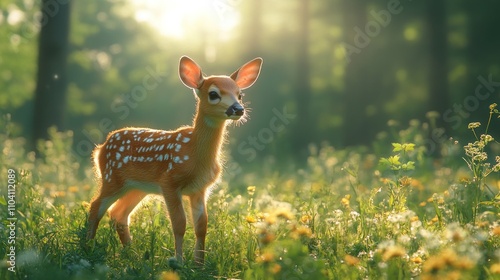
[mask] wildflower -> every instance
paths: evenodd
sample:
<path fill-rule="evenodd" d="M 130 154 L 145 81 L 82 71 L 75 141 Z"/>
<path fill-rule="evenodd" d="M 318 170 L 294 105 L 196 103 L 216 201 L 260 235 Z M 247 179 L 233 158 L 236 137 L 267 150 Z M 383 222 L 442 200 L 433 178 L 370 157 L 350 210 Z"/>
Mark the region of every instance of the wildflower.
<path fill-rule="evenodd" d="M 396 245 L 394 246 L 388 247 L 382 255 L 382 259 L 385 261 L 387 261 L 391 259 L 399 257 L 403 257 L 406 253 L 406 250 L 402 247 L 398 245 Z"/>
<path fill-rule="evenodd" d="M 253 196 L 255 192 L 256 188 L 255 186 L 248 186 L 247 189 L 248 194 L 251 196 Z"/>
<path fill-rule="evenodd" d="M 485 144 L 489 142 L 491 142 L 495 139 L 490 135 L 486 134 L 482 134 L 480 137 L 480 140 L 485 142 Z"/>
<path fill-rule="evenodd" d="M 251 224 L 256 222 L 257 221 L 255 217 L 251 216 L 246 216 L 246 221 Z"/>
<path fill-rule="evenodd" d="M 490 105 L 489 106 L 490 111 L 494 111 L 497 106 L 497 104 L 495 103 L 493 103 Z"/>
<path fill-rule="evenodd" d="M 277 219 L 276 220 L 276 216 L 272 215 L 269 215 L 265 216 L 265 221 L 268 225 L 272 225 L 276 223 Z"/>
<path fill-rule="evenodd" d="M 54 222 L 54 219 L 52 217 L 48 217 L 50 218 L 47 218 L 47 222 L 52 223 Z"/>
<path fill-rule="evenodd" d="M 492 231 L 492 235 L 496 236 L 500 236 L 500 226 L 497 226 L 493 228 Z"/>
<path fill-rule="evenodd" d="M 52 192 L 51 196 L 54 198 L 60 197 L 64 197 L 66 196 L 66 192 L 64 191 L 55 191 L 57 192 Z"/>
<path fill-rule="evenodd" d="M 490 273 L 495 274 L 500 274 L 500 263 L 494 263 L 496 264 L 492 264 L 490 267 Z"/>
<path fill-rule="evenodd" d="M 76 186 L 71 186 L 68 188 L 68 192 L 73 193 L 77 193 L 79 190 L 80 189 Z"/>
<path fill-rule="evenodd" d="M 303 224 L 309 223 L 312 219 L 312 217 L 310 215 L 306 214 L 304 215 L 300 218 L 300 222 L 305 223 Z"/>
<path fill-rule="evenodd" d="M 412 179 L 411 182 L 411 187 L 420 191 L 423 191 L 424 190 L 424 186 L 420 181 L 416 179 Z"/>
<path fill-rule="evenodd" d="M 456 270 L 454 271 L 450 271 L 450 272 L 446 274 L 444 278 L 448 280 L 456 280 L 463 279 L 461 274 L 460 271 L 456 271 Z"/>
<path fill-rule="evenodd" d="M 264 230 L 261 231 L 260 236 L 260 242 L 265 245 L 269 244 L 270 243 L 275 240 L 275 235 L 272 233 L 271 233 L 264 229 Z"/>
<path fill-rule="evenodd" d="M 260 212 L 256 214 L 257 219 L 260 220 L 264 220 L 270 215 L 267 213 Z"/>
<path fill-rule="evenodd" d="M 296 238 L 301 237 L 305 237 L 309 238 L 312 237 L 312 231 L 309 227 L 303 226 L 299 226 L 295 228 L 292 233 L 292 237 Z"/>
<path fill-rule="evenodd" d="M 269 263 L 273 261 L 275 258 L 274 254 L 271 252 L 264 252 L 258 257 L 257 262 L 265 263 Z"/>
<path fill-rule="evenodd" d="M 420 203 L 419 206 L 422 207 L 426 206 L 427 202 L 424 201 Z"/>
<path fill-rule="evenodd" d="M 281 270 L 281 266 L 278 264 L 274 264 L 273 266 L 269 268 L 269 270 L 272 274 L 276 274 L 280 272 Z"/>
<path fill-rule="evenodd" d="M 160 276 L 160 279 L 163 280 L 180 280 L 180 278 L 178 274 L 172 271 L 163 271 Z"/>
<path fill-rule="evenodd" d="M 463 270 L 467 270 L 471 269 L 475 267 L 475 263 L 471 260 L 466 257 L 461 257 L 463 258 L 459 258 L 453 265 L 455 268 Z"/>
<path fill-rule="evenodd" d="M 413 216 L 410 218 L 410 222 L 414 222 L 419 221 L 419 217 L 417 216 Z"/>
<path fill-rule="evenodd" d="M 348 194 L 344 196 L 341 200 L 341 204 L 346 207 L 349 207 L 350 203 L 350 198 L 352 197 Z"/>
<path fill-rule="evenodd" d="M 344 261 L 350 266 L 356 266 L 360 263 L 360 259 L 356 257 L 352 256 L 348 254 L 346 256 L 345 254 Z"/>
<path fill-rule="evenodd" d="M 410 185 L 412 180 L 410 177 L 405 176 L 403 177 L 399 180 L 400 185 L 404 187 L 406 187 Z"/>
<path fill-rule="evenodd" d="M 449 225 L 446 230 L 446 238 L 453 241 L 454 242 L 459 242 L 463 240 L 464 240 L 467 235 L 467 234 L 464 229 L 460 227 L 457 223 L 453 223 Z"/>
<path fill-rule="evenodd" d="M 478 128 L 481 124 L 478 122 L 473 122 L 468 124 L 468 129 L 473 129 Z"/>
<path fill-rule="evenodd" d="M 275 213 L 276 217 L 285 219 L 286 220 L 292 220 L 294 219 L 294 215 L 290 212 L 290 210 L 283 208 L 278 208 Z"/>
<path fill-rule="evenodd" d="M 436 119 L 440 117 L 440 113 L 436 111 L 430 111 L 426 113 L 426 117 L 429 119 Z"/>
<path fill-rule="evenodd" d="M 422 258 L 417 256 L 418 257 L 414 257 L 409 260 L 416 264 L 421 264 L 423 262 Z"/>
<path fill-rule="evenodd" d="M 431 273 L 435 273 L 440 270 L 445 268 L 446 264 L 445 260 L 439 256 L 432 256 L 424 263 L 422 268 L 423 272 Z"/>

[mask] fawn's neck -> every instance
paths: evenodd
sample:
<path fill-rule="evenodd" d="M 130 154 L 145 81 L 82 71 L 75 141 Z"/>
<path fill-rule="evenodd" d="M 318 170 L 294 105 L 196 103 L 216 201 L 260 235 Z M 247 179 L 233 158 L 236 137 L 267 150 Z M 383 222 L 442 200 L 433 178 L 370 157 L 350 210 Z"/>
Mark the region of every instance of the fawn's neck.
<path fill-rule="evenodd" d="M 210 163 L 213 161 L 218 161 L 225 135 L 226 120 L 214 120 L 198 112 L 194 120 L 193 129 L 194 150 L 199 163 Z"/>

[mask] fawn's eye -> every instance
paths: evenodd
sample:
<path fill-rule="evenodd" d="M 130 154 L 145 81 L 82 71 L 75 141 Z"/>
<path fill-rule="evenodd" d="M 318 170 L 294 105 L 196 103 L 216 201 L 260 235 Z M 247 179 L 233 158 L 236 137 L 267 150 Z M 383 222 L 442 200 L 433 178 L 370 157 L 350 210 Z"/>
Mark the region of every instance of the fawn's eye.
<path fill-rule="evenodd" d="M 211 91 L 208 93 L 209 97 L 209 101 L 211 104 L 215 104 L 219 102 L 221 99 L 220 95 L 215 91 Z"/>

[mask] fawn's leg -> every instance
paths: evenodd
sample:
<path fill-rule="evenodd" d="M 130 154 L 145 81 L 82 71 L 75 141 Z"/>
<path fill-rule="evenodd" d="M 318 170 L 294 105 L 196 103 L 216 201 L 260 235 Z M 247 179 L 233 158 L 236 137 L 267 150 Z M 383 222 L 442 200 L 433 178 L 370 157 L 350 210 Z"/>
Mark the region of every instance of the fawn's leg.
<path fill-rule="evenodd" d="M 206 208 L 206 204 L 205 193 L 201 192 L 202 193 L 191 195 L 190 198 L 191 209 L 196 238 L 196 242 L 194 252 L 194 258 L 195 262 L 199 265 L 203 265 L 204 261 L 205 245 L 205 241 L 207 230 L 207 224 L 208 220 Z"/>
<path fill-rule="evenodd" d="M 114 221 L 116 230 L 119 236 L 122 245 L 126 245 L 131 243 L 131 238 L 129 228 L 129 218 L 130 214 L 140 202 L 140 201 L 148 194 L 140 190 L 131 190 L 119 199 L 116 202 L 111 208 L 109 212 L 111 219 Z"/>
<path fill-rule="evenodd" d="M 117 200 L 113 197 L 107 197 L 103 196 L 103 193 L 100 193 L 98 197 L 97 197 L 92 201 L 89 213 L 88 225 L 87 234 L 87 239 L 92 239 L 94 238 L 100 221 L 109 207 Z"/>
<path fill-rule="evenodd" d="M 175 242 L 175 254 L 177 259 L 181 264 L 183 261 L 183 256 L 182 252 L 183 240 L 186 229 L 186 221 L 185 212 L 183 208 L 182 199 L 181 193 L 175 190 L 174 191 L 170 191 L 163 187 L 163 193 L 169 214 L 171 223 L 172 224 Z"/>

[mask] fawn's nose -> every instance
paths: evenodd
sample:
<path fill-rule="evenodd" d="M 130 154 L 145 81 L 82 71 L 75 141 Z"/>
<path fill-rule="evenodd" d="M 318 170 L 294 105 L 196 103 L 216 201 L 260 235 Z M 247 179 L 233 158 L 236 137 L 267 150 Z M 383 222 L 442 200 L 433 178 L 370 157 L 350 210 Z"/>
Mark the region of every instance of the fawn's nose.
<path fill-rule="evenodd" d="M 242 105 L 240 103 L 236 102 L 228 108 L 226 112 L 226 114 L 228 117 L 233 115 L 242 116 L 244 113 L 244 109 Z"/>

